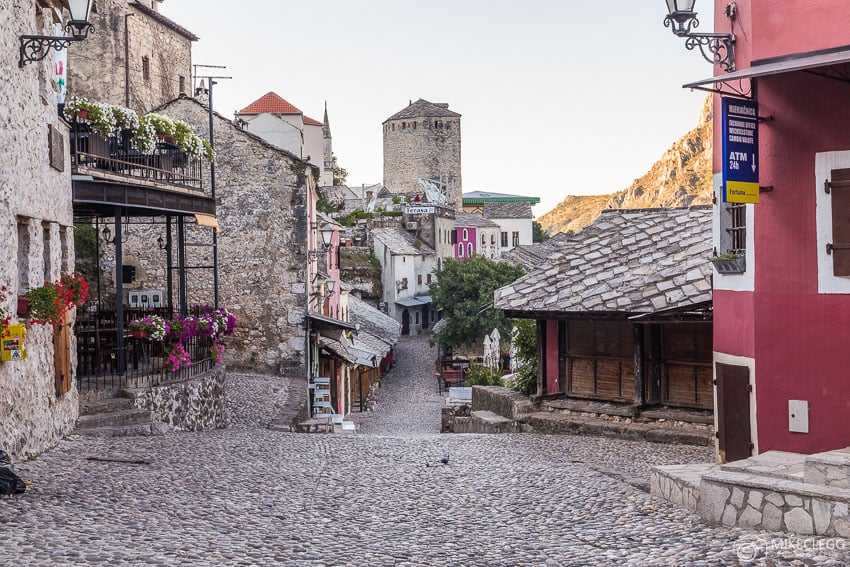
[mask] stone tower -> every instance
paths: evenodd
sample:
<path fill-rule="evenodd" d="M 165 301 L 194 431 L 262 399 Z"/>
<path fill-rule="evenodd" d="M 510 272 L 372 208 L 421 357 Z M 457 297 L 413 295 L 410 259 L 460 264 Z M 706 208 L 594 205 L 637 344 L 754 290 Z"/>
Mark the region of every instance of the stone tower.
<path fill-rule="evenodd" d="M 384 160 L 383 183 L 392 193 L 418 193 L 422 191 L 418 179 L 430 180 L 437 184 L 445 195 L 450 205 L 460 208 L 462 191 L 461 174 L 461 134 L 460 121 L 461 115 L 448 109 L 448 104 L 442 103 L 437 104 L 419 99 L 383 122 L 383 154 Z"/>
<path fill-rule="evenodd" d="M 330 186 L 334 185 L 333 178 L 333 170 L 334 166 L 333 161 L 332 138 L 330 130 L 327 108 L 327 103 L 325 100 L 325 105 L 322 130 L 324 149 L 323 155 L 324 159 L 324 166 L 321 175 L 320 185 L 325 186 Z"/>

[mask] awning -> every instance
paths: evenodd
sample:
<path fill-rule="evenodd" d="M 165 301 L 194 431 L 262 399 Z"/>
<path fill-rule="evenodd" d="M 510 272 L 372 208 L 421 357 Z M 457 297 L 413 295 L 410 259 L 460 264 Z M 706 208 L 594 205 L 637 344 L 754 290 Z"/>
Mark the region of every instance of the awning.
<path fill-rule="evenodd" d="M 729 86 L 730 82 L 798 71 L 821 69 L 843 64 L 850 63 L 850 45 L 831 49 L 793 54 L 785 56 L 752 61 L 750 68 L 740 70 L 708 78 L 683 85 L 683 88 L 690 88 L 705 89 L 707 85 L 715 85 L 719 84 Z M 848 79 L 845 74 L 837 75 L 830 75 L 825 70 L 820 73 L 832 78 Z"/>
<path fill-rule="evenodd" d="M 404 298 L 396 301 L 395 303 L 402 306 L 407 307 L 413 307 L 422 305 L 424 303 L 415 298 Z"/>
<path fill-rule="evenodd" d="M 350 363 L 357 363 L 357 357 L 351 353 L 338 341 L 328 337 L 320 337 L 319 342 L 318 340 L 320 346 L 326 349 L 340 358 Z"/>
<path fill-rule="evenodd" d="M 428 304 L 432 303 L 432 299 L 430 295 L 419 295 L 414 298 L 425 304 Z"/>
<path fill-rule="evenodd" d="M 312 323 L 312 327 L 319 330 L 326 329 L 338 329 L 355 330 L 354 324 L 346 322 L 336 319 L 315 313 L 309 313 L 308 316 Z"/>
<path fill-rule="evenodd" d="M 198 226 L 209 227 L 213 228 L 217 232 L 219 231 L 219 227 L 215 216 L 203 214 L 195 214 L 195 221 Z"/>

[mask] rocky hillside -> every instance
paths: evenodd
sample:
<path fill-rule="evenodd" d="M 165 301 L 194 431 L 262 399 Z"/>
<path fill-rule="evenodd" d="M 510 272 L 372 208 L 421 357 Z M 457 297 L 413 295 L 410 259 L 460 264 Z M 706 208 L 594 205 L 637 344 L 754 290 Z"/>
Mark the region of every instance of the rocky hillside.
<path fill-rule="evenodd" d="M 536 219 L 550 234 L 571 231 L 577 231 L 593 222 L 605 208 L 640 208 L 684 206 L 710 203 L 712 198 L 711 181 L 712 159 L 712 114 L 711 97 L 709 96 L 702 107 L 697 127 L 690 131 L 668 149 L 646 174 L 634 181 L 628 188 L 613 194 L 582 196 L 568 196 L 552 210 Z"/>

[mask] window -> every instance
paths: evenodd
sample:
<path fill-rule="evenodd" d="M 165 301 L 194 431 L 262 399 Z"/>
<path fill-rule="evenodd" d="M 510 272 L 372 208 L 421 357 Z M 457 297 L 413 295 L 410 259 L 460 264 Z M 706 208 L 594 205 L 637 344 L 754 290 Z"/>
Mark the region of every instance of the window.
<path fill-rule="evenodd" d="M 508 247 L 508 234 L 506 231 L 502 231 L 501 234 L 501 247 L 506 248 Z"/>
<path fill-rule="evenodd" d="M 831 214 L 832 240 L 827 245 L 827 254 L 832 256 L 833 276 L 850 276 L 850 169 L 833 169 L 828 187 L 831 200 Z"/>
<path fill-rule="evenodd" d="M 412 123 L 412 128 L 415 129 L 417 128 L 417 123 L 415 122 Z"/>
<path fill-rule="evenodd" d="M 519 234 L 521 234 L 517 231 L 513 231 L 512 234 L 512 246 L 515 247 L 519 246 Z"/>
<path fill-rule="evenodd" d="M 467 246 L 467 254 L 468 256 L 472 256 L 473 254 L 473 245 L 472 243 L 468 243 Z"/>
<path fill-rule="evenodd" d="M 30 238 L 28 220 L 18 220 L 17 226 L 18 246 L 17 252 L 18 264 L 18 293 L 21 294 L 30 289 L 29 266 L 29 256 L 31 243 Z"/>
<path fill-rule="evenodd" d="M 403 278 L 401 282 L 401 288 L 399 289 L 408 289 L 408 278 Z"/>
<path fill-rule="evenodd" d="M 468 241 L 469 239 L 468 233 L 468 229 L 464 228 L 463 231 L 463 241 Z"/>
<path fill-rule="evenodd" d="M 402 122 L 402 128 L 403 130 L 406 129 L 406 123 L 404 122 Z"/>
<path fill-rule="evenodd" d="M 150 59 L 146 56 L 142 56 L 142 72 L 143 78 L 146 82 L 150 80 Z"/>
<path fill-rule="evenodd" d="M 428 273 L 426 277 L 427 284 L 429 284 L 429 286 L 432 282 L 432 274 Z"/>
<path fill-rule="evenodd" d="M 51 266 L 52 268 L 51 245 L 51 230 L 50 223 L 46 222 L 42 224 L 43 246 L 43 273 L 45 282 L 53 280 Z"/>
<path fill-rule="evenodd" d="M 457 254 L 459 258 L 462 258 L 464 255 L 464 247 L 462 243 L 458 245 L 458 247 Z"/>
<path fill-rule="evenodd" d="M 482 249 L 486 244 L 486 240 L 485 235 L 482 234 L 481 237 L 481 243 Z"/>
<path fill-rule="evenodd" d="M 186 92 L 185 85 L 185 77 L 181 75 L 178 77 L 179 89 L 178 93 L 184 93 Z"/>
<path fill-rule="evenodd" d="M 491 245 L 494 246 L 495 246 L 496 241 L 495 240 L 495 234 L 491 234 Z"/>
<path fill-rule="evenodd" d="M 421 286 L 422 285 L 423 279 L 421 274 L 417 274 L 417 285 Z"/>
<path fill-rule="evenodd" d="M 417 325 L 421 324 L 420 323 L 420 313 L 419 311 L 415 311 L 414 313 L 415 323 Z"/>

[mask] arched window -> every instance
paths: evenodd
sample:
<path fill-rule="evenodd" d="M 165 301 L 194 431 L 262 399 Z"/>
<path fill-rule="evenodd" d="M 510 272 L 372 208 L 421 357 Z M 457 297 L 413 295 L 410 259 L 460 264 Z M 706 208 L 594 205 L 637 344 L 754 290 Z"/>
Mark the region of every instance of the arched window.
<path fill-rule="evenodd" d="M 459 258 L 462 258 L 464 255 L 464 247 L 462 243 L 461 243 L 459 244 L 458 245 L 458 250 L 457 254 Z"/>
<path fill-rule="evenodd" d="M 471 256 L 473 255 L 473 245 L 472 243 L 468 243 L 467 246 L 468 254 L 466 255 Z"/>
<path fill-rule="evenodd" d="M 465 228 L 463 230 L 463 241 L 468 241 L 469 237 L 468 234 L 468 230 L 469 229 Z"/>

